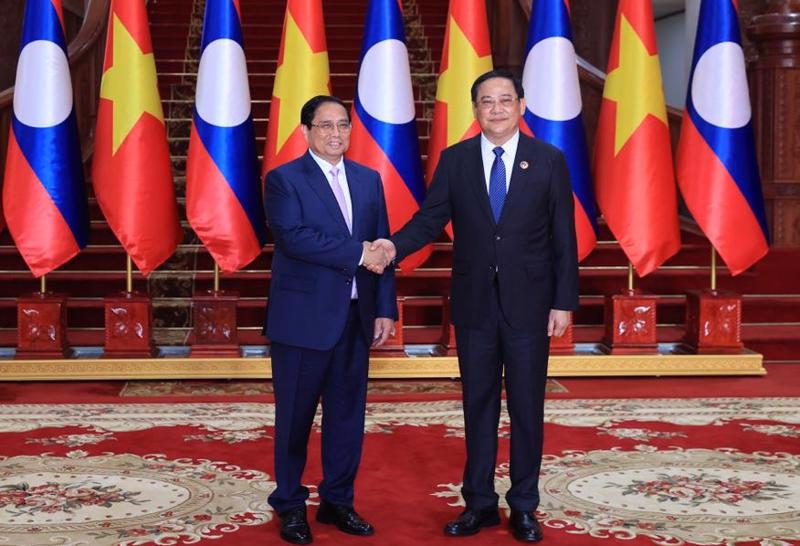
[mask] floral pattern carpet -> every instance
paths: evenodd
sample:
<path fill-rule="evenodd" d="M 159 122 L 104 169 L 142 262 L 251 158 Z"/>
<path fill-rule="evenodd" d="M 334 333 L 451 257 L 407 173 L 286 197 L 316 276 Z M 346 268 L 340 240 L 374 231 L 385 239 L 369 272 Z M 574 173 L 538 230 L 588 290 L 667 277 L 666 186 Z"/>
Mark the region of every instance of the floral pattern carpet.
<path fill-rule="evenodd" d="M 0 546 L 79 546 L 212 544 L 229 545 L 278 544 L 276 518 L 265 499 L 273 487 L 271 449 L 275 407 L 269 403 L 194 401 L 190 403 L 0 404 Z M 686 544 L 784 546 L 800 544 L 800 398 L 703 398 L 699 399 L 646 399 L 548 400 L 539 517 L 546 531 L 543 544 L 576 545 L 654 544 L 668 546 Z M 358 544 L 453 544 L 440 530 L 464 506 L 459 482 L 463 459 L 463 420 L 459 400 L 436 400 L 369 402 L 364 455 L 357 485 L 356 509 L 376 525 L 377 533 Z M 501 443 L 495 482 L 503 513 L 508 511 L 503 496 L 510 486 L 508 458 L 508 415 L 503 411 L 500 426 Z M 314 485 L 320 479 L 318 417 L 305 478 L 311 489 L 311 516 L 317 500 Z M 463 540 L 463 544 L 515 544 L 504 524 Z M 312 521 L 316 544 L 354 544 L 353 539 Z"/>

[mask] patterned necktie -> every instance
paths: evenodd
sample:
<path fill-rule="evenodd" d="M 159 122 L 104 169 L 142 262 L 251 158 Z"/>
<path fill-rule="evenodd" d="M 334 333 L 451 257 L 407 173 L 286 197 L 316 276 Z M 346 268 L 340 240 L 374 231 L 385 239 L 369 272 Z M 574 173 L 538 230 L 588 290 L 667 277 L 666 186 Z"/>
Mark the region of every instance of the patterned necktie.
<path fill-rule="evenodd" d="M 338 179 L 339 170 L 336 166 L 329 171 L 332 176 L 331 186 L 335 197 L 347 226 L 351 234 L 352 232 L 352 221 L 348 209 L 343 189 Z"/>
<path fill-rule="evenodd" d="M 489 198 L 494 217 L 496 223 L 499 222 L 503 207 L 506 195 L 506 172 L 505 165 L 501 157 L 504 152 L 503 148 L 498 146 L 493 149 L 493 152 L 496 156 L 491 167 L 489 183 Z"/>

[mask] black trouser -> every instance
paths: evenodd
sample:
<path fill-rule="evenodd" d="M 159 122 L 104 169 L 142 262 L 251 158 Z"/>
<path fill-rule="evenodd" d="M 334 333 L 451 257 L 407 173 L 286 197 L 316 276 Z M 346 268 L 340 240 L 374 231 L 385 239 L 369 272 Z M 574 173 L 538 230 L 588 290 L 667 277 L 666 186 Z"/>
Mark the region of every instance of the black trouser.
<path fill-rule="evenodd" d="M 539 503 L 538 480 L 542 457 L 544 401 L 549 345 L 549 339 L 546 333 L 547 319 L 543 318 L 541 331 L 525 331 L 513 329 L 505 319 L 499 304 L 498 292 L 494 289 L 486 315 L 486 320 L 477 328 L 456 327 L 459 367 L 462 381 L 467 457 L 464 473 L 462 493 L 468 507 L 475 509 L 493 508 L 497 506 L 499 496 L 493 491 L 498 442 L 497 433 L 501 404 L 501 381 L 504 366 L 508 409 L 511 421 L 511 445 L 510 468 L 512 485 L 505 498 L 512 509 L 527 511 L 535 510 Z"/>

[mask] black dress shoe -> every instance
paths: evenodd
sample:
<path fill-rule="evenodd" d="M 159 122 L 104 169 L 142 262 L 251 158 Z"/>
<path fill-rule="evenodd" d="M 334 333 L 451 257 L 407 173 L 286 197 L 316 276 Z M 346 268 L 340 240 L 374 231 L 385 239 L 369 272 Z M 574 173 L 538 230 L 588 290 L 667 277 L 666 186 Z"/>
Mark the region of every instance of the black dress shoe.
<path fill-rule="evenodd" d="M 509 525 L 513 535 L 517 540 L 525 542 L 537 542 L 542 540 L 543 536 L 542 530 L 540 525 L 532 512 L 528 511 L 511 510 L 511 514 L 509 520 Z"/>
<path fill-rule="evenodd" d="M 318 522 L 326 524 L 333 524 L 341 531 L 348 534 L 360 536 L 369 536 L 374 534 L 374 529 L 372 525 L 364 520 L 356 513 L 352 507 L 330 503 L 323 500 L 320 504 L 316 517 Z"/>
<path fill-rule="evenodd" d="M 461 513 L 457 519 L 449 522 L 445 525 L 444 530 L 445 535 L 452 536 L 468 536 L 476 534 L 483 528 L 498 525 L 500 521 L 498 510 L 494 508 L 478 510 L 467 508 Z"/>
<path fill-rule="evenodd" d="M 291 543 L 303 545 L 311 543 L 313 539 L 310 528 L 307 521 L 305 507 L 292 509 L 279 514 L 280 522 L 280 537 L 284 540 Z"/>

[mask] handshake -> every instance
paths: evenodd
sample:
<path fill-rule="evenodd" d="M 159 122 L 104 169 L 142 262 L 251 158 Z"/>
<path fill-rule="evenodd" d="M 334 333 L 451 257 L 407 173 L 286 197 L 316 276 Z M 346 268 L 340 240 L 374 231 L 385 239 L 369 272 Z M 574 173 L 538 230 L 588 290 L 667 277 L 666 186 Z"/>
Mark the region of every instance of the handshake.
<path fill-rule="evenodd" d="M 388 239 L 378 239 L 373 242 L 363 241 L 363 261 L 361 265 L 370 271 L 377 274 L 382 274 L 387 266 L 392 263 L 396 256 L 396 249 L 394 244 Z"/>

